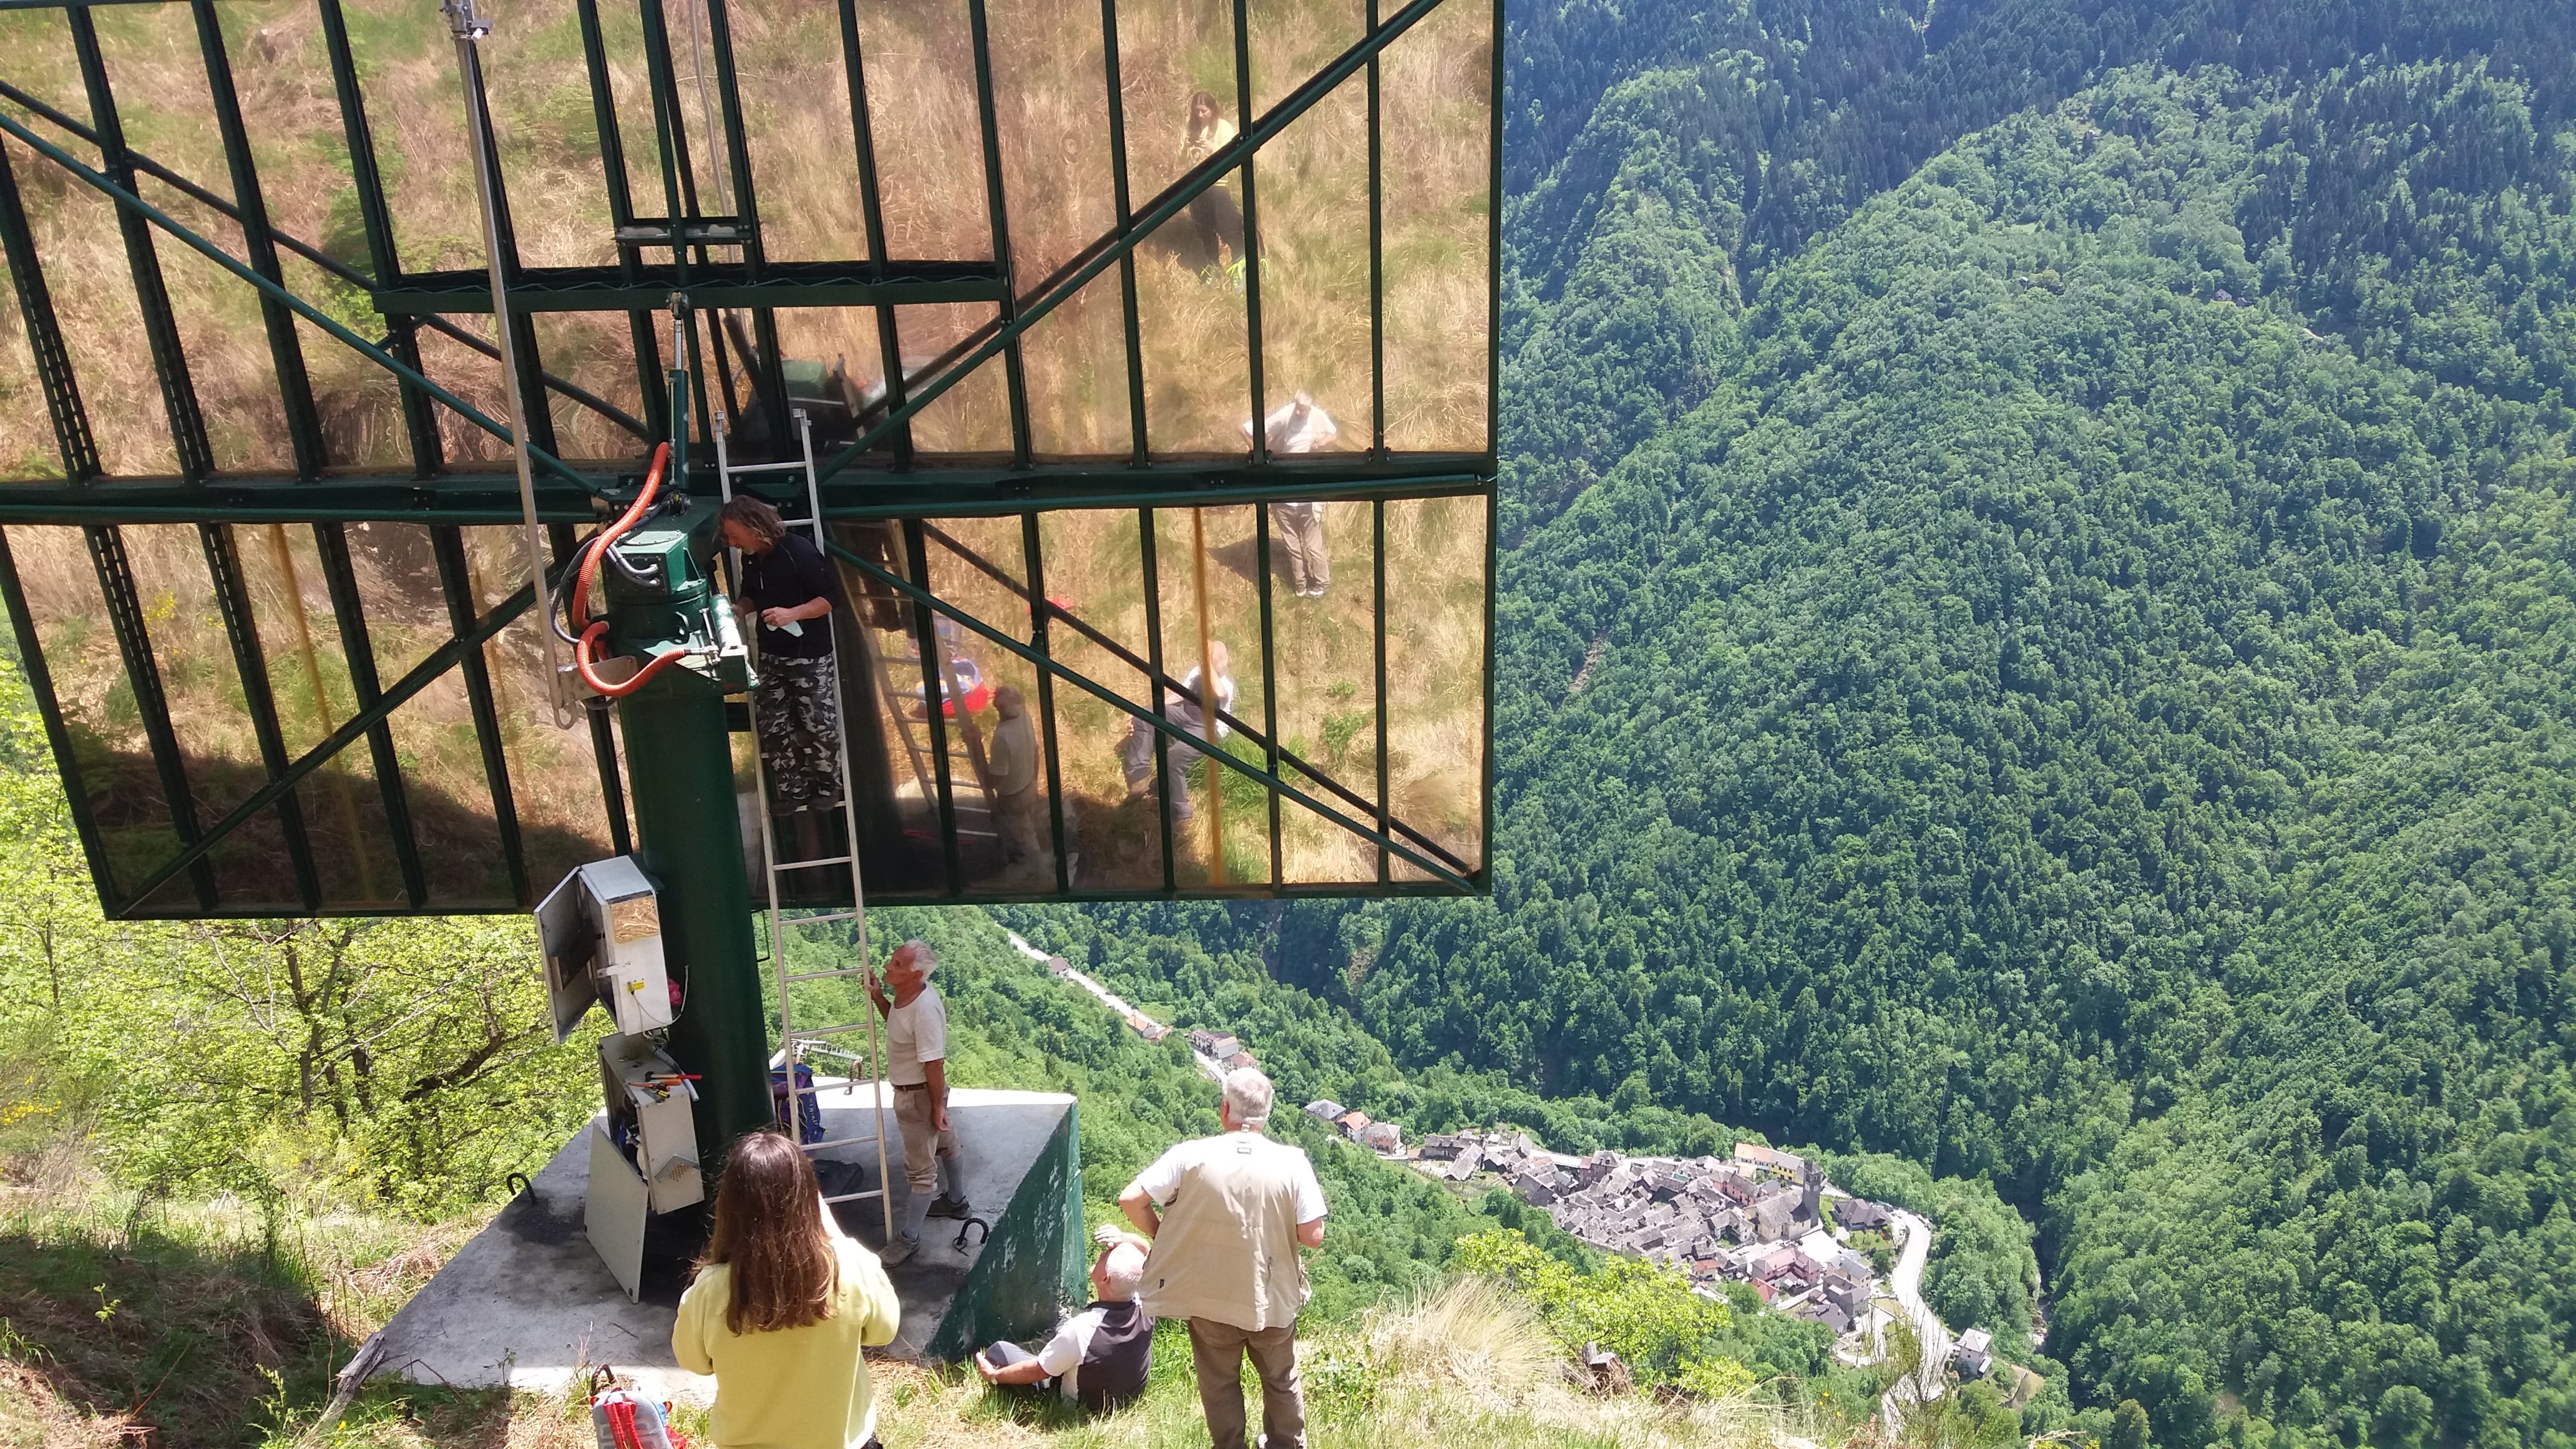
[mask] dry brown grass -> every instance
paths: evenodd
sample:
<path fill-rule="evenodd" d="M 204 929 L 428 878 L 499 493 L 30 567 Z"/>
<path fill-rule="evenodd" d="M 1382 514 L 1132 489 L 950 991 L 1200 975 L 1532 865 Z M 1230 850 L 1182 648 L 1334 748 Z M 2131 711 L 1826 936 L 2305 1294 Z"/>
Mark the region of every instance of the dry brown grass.
<path fill-rule="evenodd" d="M 1484 444 L 1489 9 L 1456 0 L 1387 52 L 1384 76 L 1387 442 L 1402 450 Z M 1257 162 L 1266 394 L 1312 389 L 1356 448 L 1370 439 L 1365 87 L 1357 76 L 1262 151 Z M 1482 759 L 1483 516 L 1462 500 L 1387 507 L 1391 808 L 1473 863 Z M 998 137 L 1016 277 L 1026 289 L 1114 223 L 1100 8 L 1090 0 L 990 0 Z M 859 6 L 890 253 L 910 259 L 989 256 L 985 176 L 965 0 Z M 836 8 L 801 0 L 754 0 L 728 12 L 769 255 L 813 260 L 865 255 Z M 609 205 L 572 0 L 508 0 L 485 63 L 522 258 L 540 266 L 610 262 Z M 403 0 L 353 0 L 346 6 L 404 266 L 470 269 L 482 257 L 454 61 L 436 10 Z M 11 154 L 110 472 L 165 473 L 176 467 L 116 225 L 108 204 L 18 148 Z M 317 16 L 295 0 L 224 0 L 218 7 L 276 225 L 364 265 L 363 242 Z M 141 729 L 76 533 L 15 527 L 10 534 L 68 713 L 94 751 L 91 783 L 120 860 L 141 871 L 172 848 Z M 1373 801 L 1377 792 L 1367 505 L 1331 504 L 1334 597 L 1318 604 L 1278 590 L 1276 707 L 1282 740 Z M 259 760 L 193 528 L 126 529 L 201 816 L 210 820 L 259 783 Z M 1250 398 L 1246 294 L 1149 244 L 1136 266 L 1151 444 L 1156 451 L 1237 451 Z M 165 237 L 157 242 L 219 467 L 270 472 L 291 465 L 261 314 L 249 289 Z M 1205 87 L 1236 109 L 1230 6 L 1143 0 L 1118 14 L 1128 174 L 1138 202 L 1178 177 L 1187 96 Z M 354 710 L 314 544 L 303 529 L 234 528 L 293 755 Z M 185 7 L 117 6 L 93 12 L 133 144 L 219 193 L 230 194 L 191 17 Z M 490 647 L 517 799 L 541 883 L 606 844 L 587 742 L 544 721 L 532 622 Z M 1133 444 L 1114 270 L 1026 338 L 1034 446 L 1042 455 L 1124 455 Z M 408 786 L 459 811 L 430 810 L 439 900 L 462 905 L 495 897 L 487 797 L 462 680 L 451 675 L 404 708 L 392 725 Z M 1089 887 L 1160 883 L 1151 811 L 1120 807 L 1123 715 L 1064 690 L 1061 751 Z M 1132 514 L 1074 512 L 1047 522 L 1049 591 L 1146 654 Z M 389 681 L 448 636 L 422 529 L 378 524 L 355 537 L 380 675 Z M 387 901 L 399 886 L 370 764 L 355 750 L 298 795 L 339 902 Z M 400 469 L 409 461 L 389 378 L 308 328 L 301 328 L 334 464 Z M 1253 109 L 1265 108 L 1361 33 L 1359 0 L 1257 0 L 1249 6 Z M 1262 718 L 1250 509 L 1211 510 L 1210 629 L 1238 650 L 1238 715 Z M 637 10 L 600 7 L 627 173 L 639 213 L 665 211 Z M 552 313 L 536 322 L 547 366 L 640 412 L 625 319 Z M 88 110 L 60 14 L 0 13 L 11 79 L 77 116 Z M 998 362 L 923 412 L 914 435 L 930 452 L 997 452 L 1010 444 Z M 1283 880 L 1373 881 L 1375 853 L 1293 804 L 1282 818 Z M 816 308 L 779 315 L 785 350 L 876 372 L 874 312 Z M 1177 677 L 1198 654 L 1186 513 L 1161 515 L 1163 653 Z M 679 107 L 702 209 L 720 206 L 690 42 L 708 43 L 703 5 L 667 5 L 680 58 Z M 16 381 L 0 385 L 0 472 L 36 477 L 57 467 L 40 395 Z M 496 367 L 456 342 L 423 335 L 425 370 L 493 416 L 503 414 Z M 1229 787 L 1224 849 L 1231 878 L 1269 875 L 1266 805 Z M 923 359 L 991 320 L 990 307 L 904 308 L 902 351 Z M 283 881 L 283 834 L 264 822 L 215 868 L 274 892 Z M 607 458 L 636 445 L 593 414 L 556 402 L 559 452 Z M 478 597 L 497 600 L 522 568 L 505 530 L 470 530 Z M 288 283 L 372 332 L 364 300 L 290 257 Z M 1144 680 L 1058 632 L 1066 659 L 1145 704 Z M 230 249 L 238 228 L 149 180 L 145 195 Z M 496 441 L 442 412 L 442 441 L 452 462 L 499 463 Z M 979 580 L 962 580 L 956 595 L 1026 637 L 1026 614 Z M 990 556 L 1017 564 L 1011 525 L 958 524 Z M 1034 692 L 1028 671 L 980 647 L 989 674 Z"/>
<path fill-rule="evenodd" d="M 1398 448 L 1478 448 L 1484 441 L 1489 10 L 1457 0 L 1389 50 L 1384 68 L 1388 438 Z M 1307 386 L 1365 433 L 1368 407 L 1365 105 L 1358 76 L 1258 156 L 1267 393 Z M 997 130 L 1015 271 L 1024 289 L 1113 225 L 1100 15 L 1090 0 L 994 0 L 990 8 Z M 991 241 L 964 0 L 859 8 L 890 253 L 911 259 L 988 257 Z M 833 6 L 761 0 L 729 10 L 767 254 L 785 260 L 865 256 L 839 31 Z M 485 57 L 521 259 L 535 266 L 612 262 L 607 189 L 571 0 L 513 0 Z M 357 0 L 347 8 L 403 265 L 414 269 L 476 267 L 482 256 L 454 60 L 435 7 Z M 118 234 L 106 202 L 19 149 L 12 154 L 111 473 L 163 473 L 175 466 Z M 314 12 L 290 0 L 226 0 L 219 8 L 275 224 L 364 263 L 343 137 Z M 1148 246 L 1137 270 L 1154 450 L 1235 452 L 1250 403 L 1245 297 Z M 251 291 L 166 237 L 158 245 L 220 467 L 271 472 L 291 463 L 267 343 Z M 1221 4 L 1140 3 L 1121 11 L 1119 42 L 1131 193 L 1140 202 L 1177 177 L 1187 96 L 1206 87 L 1235 109 L 1230 10 Z M 220 194 L 230 194 L 192 21 L 184 7 L 117 7 L 96 18 L 132 143 Z M 1031 333 L 1025 345 L 1036 448 L 1043 454 L 1122 455 L 1131 444 L 1114 272 Z M 368 364 L 301 327 L 336 463 L 398 468 L 404 460 L 392 386 Z M 1257 0 L 1248 11 L 1256 111 L 1361 33 L 1356 0 Z M 600 7 L 628 179 L 639 214 L 664 214 L 640 21 L 632 6 Z M 634 410 L 638 393 L 624 318 L 557 315 L 539 324 L 548 365 Z M 0 16 L 12 80 L 76 116 L 88 114 L 63 18 L 38 10 Z M 997 364 L 926 411 L 914 429 L 924 449 L 967 453 L 1008 447 Z M 821 308 L 781 315 L 790 355 L 840 357 L 872 376 L 879 355 L 872 312 Z M 679 104 L 702 210 L 722 204 L 689 39 L 709 42 L 702 6 L 668 6 L 680 59 Z M 46 473 L 53 450 L 40 398 L 23 388 L 0 410 L 0 459 L 16 477 Z M 900 322 L 906 356 L 929 357 L 991 318 L 989 307 L 906 308 Z M 494 366 L 447 342 L 426 345 L 429 372 L 491 414 L 501 412 Z M 556 406 L 562 452 L 595 458 L 632 452 L 632 440 L 577 408 Z M 145 196 L 238 254 L 238 228 L 150 180 Z M 373 331 L 366 309 L 290 258 L 288 282 Z M 492 440 L 456 424 L 443 430 L 458 460 L 496 459 Z"/>
<path fill-rule="evenodd" d="M 99 615 L 97 586 L 84 538 L 73 528 L 12 526 L 8 537 L 92 800 L 122 873 L 144 871 L 173 848 L 160 783 L 150 768 L 142 717 L 111 631 Z M 196 526 L 146 525 L 121 529 L 200 821 L 213 821 L 266 781 Z M 308 751 L 356 711 L 356 702 L 312 529 L 297 526 L 239 525 L 228 527 L 243 572 L 289 756 Z M 433 900 L 461 905 L 506 900 L 486 780 L 463 675 L 452 671 L 397 710 L 389 726 L 430 867 Z M 576 862 L 607 853 L 606 820 L 586 734 L 555 731 L 541 694 L 543 671 L 534 621 L 523 620 L 486 647 L 532 878 L 550 883 Z M 352 559 L 380 679 L 389 683 L 451 637 L 425 527 L 375 523 L 350 529 Z M 328 901 L 359 903 L 399 900 L 400 874 L 365 746 L 344 753 L 297 791 Z M 281 828 L 266 816 L 216 850 L 218 886 L 243 900 L 284 900 L 289 886 Z M 511 529 L 466 529 L 469 581 L 482 608 L 500 600 L 521 566 Z"/>
<path fill-rule="evenodd" d="M 1388 796 L 1394 813 L 1473 864 L 1481 858 L 1484 513 L 1481 499 L 1463 498 L 1386 504 Z M 1263 680 L 1253 507 L 1204 509 L 1210 635 L 1234 651 L 1235 716 L 1260 729 L 1274 710 L 1280 743 L 1374 804 L 1377 797 L 1372 505 L 1354 502 L 1325 505 L 1335 582 L 1324 600 L 1299 599 L 1287 588 L 1281 546 L 1272 536 L 1274 678 Z M 1119 750 L 1132 716 L 1067 685 L 1056 688 L 1058 744 L 1079 887 L 1144 887 L 1160 883 L 1159 820 L 1150 800 L 1127 803 Z M 1134 512 L 1073 510 L 1045 514 L 1040 530 L 1048 595 L 1136 656 L 1153 657 Z M 1162 660 L 1176 680 L 1199 663 L 1199 596 L 1190 510 L 1156 511 Z M 1375 849 L 1326 818 L 1283 799 L 1280 880 L 1287 883 L 1375 881 Z M 1237 883 L 1270 879 L 1267 803 L 1258 782 L 1227 772 L 1222 810 L 1228 880 Z M 930 585 L 981 622 L 1025 640 L 1027 610 L 1012 593 L 934 545 Z M 1143 708 L 1153 703 L 1144 675 L 1061 625 L 1051 632 L 1053 656 Z M 1019 579 L 1021 552 L 1017 520 L 940 520 L 940 528 Z M 1191 782 L 1202 809 L 1179 847 L 1185 881 L 1205 881 L 1211 819 L 1202 764 Z M 993 682 L 1015 684 L 1035 703 L 1035 671 L 1002 652 L 970 641 L 966 649 Z M 1353 816 L 1358 810 L 1290 771 L 1291 782 Z M 897 789 L 918 796 L 907 761 L 897 755 Z M 1427 878 L 1398 859 L 1396 879 Z"/>

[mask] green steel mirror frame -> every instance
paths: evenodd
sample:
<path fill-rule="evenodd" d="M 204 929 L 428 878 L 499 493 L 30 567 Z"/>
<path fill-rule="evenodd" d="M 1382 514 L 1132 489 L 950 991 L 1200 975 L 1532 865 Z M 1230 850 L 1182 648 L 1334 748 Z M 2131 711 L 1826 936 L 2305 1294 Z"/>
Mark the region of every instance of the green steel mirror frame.
<path fill-rule="evenodd" d="M 0 588 L 106 909 L 126 918 L 522 910 L 575 860 L 631 850 L 624 742 L 608 709 L 555 731 L 547 635 L 521 529 L 542 529 L 552 598 L 580 534 L 629 489 L 650 438 L 681 435 L 702 474 L 724 429 L 735 460 L 794 461 L 790 440 L 820 428 L 819 494 L 853 606 L 840 623 L 878 669 L 844 661 L 844 707 L 876 817 L 868 892 L 877 901 L 1468 893 L 1488 883 L 1500 6 L 1484 0 L 1332 7 L 1221 0 L 1146 22 L 1040 4 L 744 5 L 735 0 L 550 1 L 500 9 L 496 37 L 458 46 L 451 117 L 491 187 L 489 270 L 421 264 L 421 142 L 381 143 L 368 119 L 450 30 L 424 2 L 164 0 L 108 5 L 1 3 L 0 225 L 34 386 L 0 402 L 45 449 L 0 453 Z M 975 699 L 953 696 L 957 668 L 1026 687 L 1043 739 L 1047 851 L 1013 871 L 962 821 L 982 769 Z M 1174 822 L 1172 801 L 1120 799 L 1107 755 L 1123 737 L 1198 744 L 1165 715 L 1213 629 L 1244 652 L 1200 832 Z M 936 127 L 868 92 L 872 66 L 927 63 L 889 38 L 959 29 L 952 81 L 972 120 Z M 1323 503 L 1343 578 L 1330 602 L 1277 590 L 1277 505 Z M 1351 447 L 1289 454 L 1253 425 L 1312 377 L 1334 380 Z M 1144 74 L 1194 84 L 1189 150 L 1159 170 L 1126 109 Z M 554 48 L 544 104 L 496 103 L 485 60 L 520 21 Z M 280 225 L 281 175 L 307 188 L 317 150 L 346 180 L 318 241 Z M 329 124 L 284 134 L 242 98 L 302 70 Z M 119 102 L 121 75 L 166 76 L 191 39 L 202 103 Z M 1049 174 L 1031 117 L 1102 140 L 1097 174 Z M 581 206 L 523 139 L 550 126 L 599 174 Z M 121 295 L 102 305 L 98 272 L 47 263 L 112 224 Z M 887 175 L 945 166 L 977 205 L 928 211 Z M 141 115 L 155 141 L 219 152 L 221 172 L 144 153 L 128 129 Z M 1473 186 L 1414 185 L 1402 168 L 1444 147 Z M 104 419 L 85 400 L 131 384 L 118 359 L 152 383 Z M 852 201 L 853 242 L 795 219 Z M 794 353 L 856 341 L 861 368 Z M 381 378 L 316 384 L 353 357 Z M 745 33 L 787 60 L 737 63 Z M 511 409 L 481 377 L 509 360 Z M 637 214 L 637 176 L 660 193 L 661 215 Z M 1228 100 L 1243 126 L 1197 127 Z M 245 430 L 241 391 L 275 423 Z"/>

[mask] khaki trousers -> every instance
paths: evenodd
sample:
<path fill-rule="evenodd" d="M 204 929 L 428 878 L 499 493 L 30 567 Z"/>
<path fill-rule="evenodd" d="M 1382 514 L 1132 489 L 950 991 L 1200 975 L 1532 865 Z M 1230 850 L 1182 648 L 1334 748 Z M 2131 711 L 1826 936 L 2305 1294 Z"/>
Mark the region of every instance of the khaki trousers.
<path fill-rule="evenodd" d="M 934 1150 L 937 1157 L 955 1159 L 961 1148 L 954 1129 L 934 1132 L 931 1123 L 932 1093 L 925 1089 L 897 1088 L 894 1092 L 894 1108 L 904 1150 L 904 1171 L 913 1193 L 926 1199 L 937 1190 Z"/>
<path fill-rule="evenodd" d="M 1007 863 L 1015 863 L 1045 852 L 1049 832 L 1043 793 L 1033 785 L 1016 793 L 997 796 L 996 806 L 997 821 Z"/>
<path fill-rule="evenodd" d="M 1255 1332 L 1208 1319 L 1188 1319 L 1197 1385 L 1214 1449 L 1245 1449 L 1246 1414 L 1241 1382 L 1242 1359 L 1248 1354 L 1262 1386 L 1265 1449 L 1304 1449 L 1304 1421 L 1301 1389 L 1295 1353 L 1293 1323 Z"/>
<path fill-rule="evenodd" d="M 1274 506 L 1273 514 L 1286 555 L 1288 573 L 1293 589 L 1302 592 L 1310 590 L 1320 592 L 1330 585 L 1331 571 L 1320 504 L 1290 504 Z"/>

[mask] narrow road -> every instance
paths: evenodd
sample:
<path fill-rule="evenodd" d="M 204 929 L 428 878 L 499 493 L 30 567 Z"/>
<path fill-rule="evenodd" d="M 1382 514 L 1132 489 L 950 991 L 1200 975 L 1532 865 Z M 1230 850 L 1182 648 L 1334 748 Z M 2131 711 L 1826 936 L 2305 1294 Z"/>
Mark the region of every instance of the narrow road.
<path fill-rule="evenodd" d="M 1095 979 L 1078 969 L 1069 968 L 1064 977 L 1091 993 L 1122 1018 L 1134 1018 L 1159 1027 L 1164 1026 L 1130 1005 Z M 1021 954 L 1042 966 L 1052 959 L 1048 953 L 1035 947 L 1015 932 L 1006 929 L 1005 934 L 1009 942 Z M 1212 1079 L 1222 1080 L 1224 1073 L 1222 1065 L 1192 1049 L 1192 1059 L 1203 1073 Z"/>
<path fill-rule="evenodd" d="M 1915 1214 L 1898 1209 L 1892 1213 L 1894 1234 L 1900 1243 L 1900 1256 L 1889 1277 L 1889 1286 L 1918 1341 L 1922 1352 L 1915 1372 L 1891 1387 L 1882 1400 L 1882 1411 L 1889 1434 L 1896 1432 L 1909 1405 L 1929 1402 L 1941 1394 L 1953 1342 L 1951 1334 L 1919 1295 L 1932 1238 L 1930 1223 Z"/>

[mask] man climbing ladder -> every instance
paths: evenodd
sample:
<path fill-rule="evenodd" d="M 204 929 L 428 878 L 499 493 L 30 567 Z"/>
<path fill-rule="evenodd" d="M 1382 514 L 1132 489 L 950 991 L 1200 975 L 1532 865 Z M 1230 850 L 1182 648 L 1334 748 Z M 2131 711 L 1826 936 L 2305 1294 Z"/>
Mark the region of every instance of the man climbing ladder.
<path fill-rule="evenodd" d="M 756 496 L 741 493 L 723 504 L 720 523 L 725 543 L 742 554 L 742 580 L 734 606 L 747 622 L 757 616 L 760 666 L 755 722 L 773 810 L 795 817 L 801 856 L 819 855 L 820 815 L 840 804 L 840 719 L 831 616 L 843 595 L 836 573 L 815 542 L 787 529 L 777 509 Z"/>

